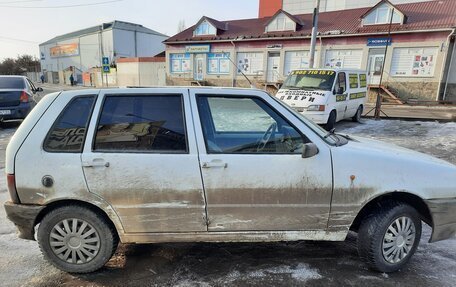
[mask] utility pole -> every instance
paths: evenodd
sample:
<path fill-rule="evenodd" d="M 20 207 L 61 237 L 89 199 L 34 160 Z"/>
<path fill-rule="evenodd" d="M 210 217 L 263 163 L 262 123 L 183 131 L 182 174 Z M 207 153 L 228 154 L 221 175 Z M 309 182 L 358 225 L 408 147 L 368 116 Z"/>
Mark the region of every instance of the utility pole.
<path fill-rule="evenodd" d="M 382 103 L 382 97 L 380 92 L 382 84 L 384 71 L 386 60 L 388 48 L 392 41 L 391 34 L 392 23 L 395 11 L 395 9 L 392 9 L 391 12 L 388 31 L 388 37 L 385 45 L 385 49 L 382 67 L 380 76 L 380 80 L 378 89 L 377 93 L 376 104 L 374 114 L 375 121 L 380 119 L 380 114 L 383 113 L 381 109 Z"/>
<path fill-rule="evenodd" d="M 316 0 L 316 5 L 314 9 L 313 16 L 313 21 L 312 26 L 313 24 L 311 39 L 310 57 L 309 62 L 309 68 L 314 68 L 315 58 L 316 41 L 318 32 L 318 20 L 320 4 L 320 0 Z"/>

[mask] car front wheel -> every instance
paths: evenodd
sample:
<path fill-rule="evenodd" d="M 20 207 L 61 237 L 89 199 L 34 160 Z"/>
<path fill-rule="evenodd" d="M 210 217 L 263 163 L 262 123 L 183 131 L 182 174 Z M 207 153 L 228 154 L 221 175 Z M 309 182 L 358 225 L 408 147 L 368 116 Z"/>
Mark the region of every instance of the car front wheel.
<path fill-rule="evenodd" d="M 95 271 L 104 266 L 114 253 L 117 247 L 118 239 L 116 232 L 112 226 L 101 216 L 95 212 L 81 206 L 74 205 L 57 208 L 48 213 L 41 221 L 38 231 L 38 241 L 45 258 L 58 268 L 66 272 L 73 273 L 87 273 Z"/>
<path fill-rule="evenodd" d="M 403 203 L 393 202 L 388 203 L 384 203 L 380 209 L 372 213 L 362 222 L 358 232 L 358 251 L 360 256 L 368 265 L 371 269 L 386 273 L 398 271 L 408 262 L 417 249 L 421 236 L 422 226 L 420 217 L 417 211 L 409 205 Z"/>

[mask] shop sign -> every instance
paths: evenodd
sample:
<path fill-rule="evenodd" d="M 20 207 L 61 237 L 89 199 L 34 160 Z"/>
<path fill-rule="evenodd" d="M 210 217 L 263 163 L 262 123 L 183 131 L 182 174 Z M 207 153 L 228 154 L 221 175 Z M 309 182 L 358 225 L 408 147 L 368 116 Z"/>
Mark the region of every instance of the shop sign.
<path fill-rule="evenodd" d="M 209 53 L 210 51 L 210 45 L 193 45 L 189 46 L 186 46 L 185 48 L 185 52 L 188 53 Z"/>
<path fill-rule="evenodd" d="M 284 46 L 281 44 L 270 44 L 272 45 L 267 45 L 267 49 L 280 49 Z"/>
<path fill-rule="evenodd" d="M 387 37 L 383 38 L 368 38 L 367 41 L 367 45 L 368 47 L 385 46 L 391 46 L 392 40 L 392 38 L 390 37 Z"/>
<path fill-rule="evenodd" d="M 79 55 L 79 45 L 76 43 L 71 43 L 73 44 L 68 44 L 58 45 L 50 48 L 50 54 L 51 58 L 61 57 L 68 56 L 75 56 Z"/>

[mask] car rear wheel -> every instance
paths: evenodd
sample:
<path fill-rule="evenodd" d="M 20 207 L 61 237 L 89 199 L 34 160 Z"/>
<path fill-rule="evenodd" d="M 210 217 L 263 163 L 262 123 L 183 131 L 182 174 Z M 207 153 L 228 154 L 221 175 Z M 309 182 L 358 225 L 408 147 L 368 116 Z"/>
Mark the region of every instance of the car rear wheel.
<path fill-rule="evenodd" d="M 326 130 L 330 131 L 331 130 L 334 128 L 336 122 L 337 116 L 337 114 L 335 110 L 332 110 L 328 118 L 327 124 L 325 126 Z"/>
<path fill-rule="evenodd" d="M 363 111 L 363 107 L 361 106 L 359 106 L 356 113 L 352 118 L 352 121 L 355 122 L 360 122 L 361 120 L 362 113 Z"/>
<path fill-rule="evenodd" d="M 89 209 L 79 206 L 74 205 L 58 208 L 48 213 L 41 221 L 38 231 L 38 241 L 45 258 L 58 268 L 66 272 L 73 273 L 86 273 L 95 271 L 104 266 L 114 253 L 117 247 L 118 239 L 116 232 L 106 221 L 103 217 Z"/>
<path fill-rule="evenodd" d="M 371 214 L 362 222 L 358 232 L 358 251 L 360 256 L 367 264 L 371 269 L 386 273 L 398 271 L 408 262 L 415 252 L 418 246 L 421 236 L 422 226 L 420 217 L 416 210 L 407 204 L 395 202 L 390 202 L 382 205 L 381 209 Z"/>

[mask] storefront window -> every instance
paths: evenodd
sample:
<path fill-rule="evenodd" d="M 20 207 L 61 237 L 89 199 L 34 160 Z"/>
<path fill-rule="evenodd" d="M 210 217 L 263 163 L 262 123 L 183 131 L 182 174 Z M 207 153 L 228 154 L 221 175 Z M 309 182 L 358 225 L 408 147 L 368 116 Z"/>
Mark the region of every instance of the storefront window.
<path fill-rule="evenodd" d="M 209 53 L 207 59 L 208 57 L 208 74 L 229 74 L 230 72 L 230 59 L 229 61 L 230 54 L 228 53 Z"/>
<path fill-rule="evenodd" d="M 263 74 L 263 66 L 264 54 L 261 52 L 249 52 L 247 53 L 238 53 L 237 56 L 237 60 L 238 72 L 239 74 L 243 73 L 247 75 L 259 75 Z"/>
<path fill-rule="evenodd" d="M 170 54 L 170 67 L 171 73 L 186 73 L 191 72 L 191 67 L 190 62 L 191 64 L 190 58 L 190 54 Z"/>
<path fill-rule="evenodd" d="M 393 52 L 393 56 L 391 66 L 391 76 L 420 77 L 433 77 L 434 75 L 436 64 L 436 59 L 438 52 L 438 47 L 428 47 L 426 48 L 395 48 Z"/>

